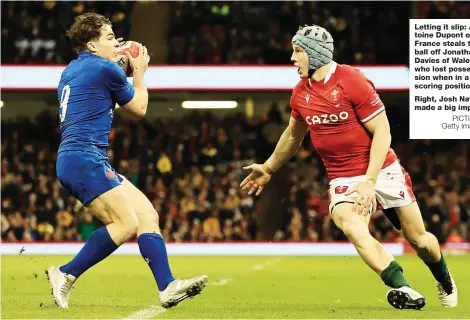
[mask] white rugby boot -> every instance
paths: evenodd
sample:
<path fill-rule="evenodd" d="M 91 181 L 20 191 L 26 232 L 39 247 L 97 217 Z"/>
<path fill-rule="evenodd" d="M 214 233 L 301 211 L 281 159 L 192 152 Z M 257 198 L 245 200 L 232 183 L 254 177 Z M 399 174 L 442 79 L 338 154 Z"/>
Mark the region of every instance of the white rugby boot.
<path fill-rule="evenodd" d="M 438 291 L 438 295 L 440 302 L 443 307 L 456 307 L 458 304 L 458 294 L 456 285 L 454 280 L 452 276 L 449 271 L 449 279 L 447 279 L 446 283 L 441 283 L 437 281 L 436 282 L 437 287 Z"/>
<path fill-rule="evenodd" d="M 419 310 L 423 308 L 426 304 L 426 300 L 423 295 L 411 288 L 406 286 L 404 286 L 399 288 L 395 288 L 388 291 L 386 296 L 387 300 L 390 304 L 392 306 L 397 309 L 415 309 Z"/>
<path fill-rule="evenodd" d="M 66 274 L 60 271 L 59 267 L 52 266 L 46 269 L 46 274 L 51 287 L 51 292 L 55 303 L 58 307 L 63 308 L 68 308 L 68 304 L 73 284 L 76 279 L 73 275 Z"/>
<path fill-rule="evenodd" d="M 176 305 L 187 298 L 191 298 L 201 293 L 201 292 L 207 284 L 208 278 L 205 274 L 188 280 L 176 279 L 171 282 L 164 291 L 159 292 L 160 301 L 162 307 L 166 308 L 170 308 Z"/>

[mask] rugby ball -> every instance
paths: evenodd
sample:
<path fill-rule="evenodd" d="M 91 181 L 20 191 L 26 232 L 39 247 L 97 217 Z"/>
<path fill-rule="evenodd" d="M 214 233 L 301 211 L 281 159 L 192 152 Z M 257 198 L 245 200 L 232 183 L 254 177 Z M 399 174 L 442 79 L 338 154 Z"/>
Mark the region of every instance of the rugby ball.
<path fill-rule="evenodd" d="M 117 49 L 117 61 L 118 65 L 122 68 L 126 75 L 126 76 L 131 77 L 133 72 L 131 65 L 125 51 L 129 52 L 132 57 L 135 58 L 138 56 L 139 52 L 139 47 L 142 46 L 140 43 L 133 41 L 126 41 L 121 43 Z"/>

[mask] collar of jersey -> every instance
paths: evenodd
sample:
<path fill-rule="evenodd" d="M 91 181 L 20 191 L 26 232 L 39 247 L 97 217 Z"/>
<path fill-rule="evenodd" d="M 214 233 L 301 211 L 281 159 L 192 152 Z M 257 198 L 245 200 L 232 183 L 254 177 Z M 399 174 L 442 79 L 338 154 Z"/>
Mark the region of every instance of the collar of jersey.
<path fill-rule="evenodd" d="M 337 63 L 335 61 L 331 61 L 331 67 L 330 67 L 328 72 L 324 79 L 324 84 L 326 84 L 330 79 L 335 71 L 337 67 Z M 311 80 L 309 77 L 308 82 L 311 87 L 312 85 Z"/>
<path fill-rule="evenodd" d="M 93 53 L 87 51 L 83 51 L 79 53 L 78 56 L 78 57 L 82 58 L 80 57 L 88 57 L 93 55 Z"/>

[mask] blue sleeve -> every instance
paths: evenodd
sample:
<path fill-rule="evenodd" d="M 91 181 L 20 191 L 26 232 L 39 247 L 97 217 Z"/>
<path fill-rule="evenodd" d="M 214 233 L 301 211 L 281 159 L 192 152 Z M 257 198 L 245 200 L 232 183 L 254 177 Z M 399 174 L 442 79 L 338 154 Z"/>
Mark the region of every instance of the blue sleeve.
<path fill-rule="evenodd" d="M 133 99 L 135 91 L 131 84 L 127 80 L 126 76 L 124 72 L 117 63 L 111 62 L 105 64 L 104 69 L 105 75 L 105 84 L 112 96 L 113 100 L 121 106 L 125 105 Z"/>

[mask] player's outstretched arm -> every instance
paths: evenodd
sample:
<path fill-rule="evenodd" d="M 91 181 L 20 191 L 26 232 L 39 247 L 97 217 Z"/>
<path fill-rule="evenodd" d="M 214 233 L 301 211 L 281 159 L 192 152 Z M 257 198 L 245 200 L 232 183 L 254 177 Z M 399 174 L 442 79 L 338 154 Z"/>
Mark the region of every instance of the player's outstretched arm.
<path fill-rule="evenodd" d="M 133 87 L 135 91 L 134 98 L 129 102 L 122 106 L 130 113 L 136 118 L 139 119 L 144 117 L 146 113 L 148 104 L 148 91 L 145 82 L 144 78 L 144 74 L 148 67 L 149 60 L 150 60 L 145 46 L 139 46 L 139 55 L 135 58 L 132 57 L 129 52 L 125 51 L 133 70 Z"/>
<path fill-rule="evenodd" d="M 264 166 L 271 174 L 276 171 L 280 168 L 291 159 L 291 158 L 297 151 L 300 147 L 303 140 L 308 130 L 308 126 L 306 122 L 297 120 L 291 116 L 289 122 L 288 126 L 281 136 L 272 155 L 268 159 L 265 163 Z"/>
<path fill-rule="evenodd" d="M 272 155 L 269 158 L 263 165 L 255 164 L 242 168 L 246 170 L 251 170 L 251 172 L 241 183 L 242 190 L 249 190 L 249 194 L 256 192 L 256 196 L 260 194 L 264 187 L 269 181 L 272 174 L 284 165 L 298 150 L 307 132 L 308 128 L 307 124 L 292 117 L 291 117 L 288 126 L 281 136 Z"/>

